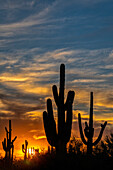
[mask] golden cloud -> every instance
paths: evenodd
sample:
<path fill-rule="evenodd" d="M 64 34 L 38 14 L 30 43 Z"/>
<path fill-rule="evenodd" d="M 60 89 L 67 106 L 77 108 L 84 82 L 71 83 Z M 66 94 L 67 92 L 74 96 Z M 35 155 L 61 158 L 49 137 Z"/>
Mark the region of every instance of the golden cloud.
<path fill-rule="evenodd" d="M 33 138 L 37 140 L 44 139 L 46 139 L 46 136 L 38 136 L 38 137 L 35 135 L 33 135 Z"/>
<path fill-rule="evenodd" d="M 16 81 L 22 82 L 28 80 L 28 77 L 21 76 L 23 75 L 21 74 L 14 74 L 16 75 L 9 73 L 4 73 L 0 75 L 0 81 L 5 82 L 9 81 L 14 82 L 18 82 Z"/>

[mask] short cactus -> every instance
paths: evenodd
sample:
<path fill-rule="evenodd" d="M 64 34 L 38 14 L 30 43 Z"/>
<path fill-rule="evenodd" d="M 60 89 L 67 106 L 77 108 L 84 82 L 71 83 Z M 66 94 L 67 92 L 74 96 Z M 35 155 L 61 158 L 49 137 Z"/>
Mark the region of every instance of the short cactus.
<path fill-rule="evenodd" d="M 90 114 L 89 121 L 89 126 L 86 121 L 85 123 L 85 127 L 84 132 L 87 139 L 87 142 L 86 140 L 83 133 L 81 121 L 81 116 L 79 112 L 78 116 L 78 120 L 79 124 L 80 135 L 82 140 L 85 145 L 87 145 L 87 152 L 88 156 L 90 154 L 91 156 L 92 152 L 92 147 L 98 144 L 101 139 L 103 132 L 107 124 L 107 121 L 104 121 L 106 122 L 102 125 L 101 123 L 101 130 L 99 135 L 96 141 L 94 143 L 93 140 L 94 133 L 93 122 L 93 92 L 91 92 L 90 107 Z"/>
<path fill-rule="evenodd" d="M 22 151 L 24 154 L 24 159 L 26 162 L 27 156 L 27 150 L 28 142 L 29 141 L 25 140 L 25 147 L 23 143 L 22 145 Z"/>
<path fill-rule="evenodd" d="M 56 127 L 56 123 L 53 116 L 53 112 L 52 103 L 51 99 L 48 99 L 47 102 L 47 113 L 45 110 L 43 113 L 43 118 L 45 131 L 47 138 L 48 141 L 50 145 L 56 148 L 56 152 L 65 153 L 66 151 L 66 145 L 70 138 L 71 133 L 72 121 L 72 106 L 74 98 L 75 93 L 73 92 L 75 91 L 69 91 L 68 94 L 66 102 L 64 104 L 64 99 L 65 81 L 65 65 L 63 64 L 61 64 L 60 69 L 60 82 L 59 95 L 58 93 L 57 86 L 55 85 L 52 87 L 53 91 L 54 99 L 57 107 L 58 115 L 58 132 L 57 134 Z M 65 111 L 67 111 L 66 122 L 65 119 Z"/>
<path fill-rule="evenodd" d="M 14 147 L 14 141 L 16 140 L 17 136 L 12 140 L 11 139 L 11 131 L 12 133 L 11 124 L 11 120 L 9 120 L 9 130 L 8 132 L 7 127 L 5 127 L 6 133 L 6 139 L 5 137 L 3 143 L 2 141 L 3 148 L 5 152 L 5 159 L 8 160 L 13 161 L 13 157 Z"/>

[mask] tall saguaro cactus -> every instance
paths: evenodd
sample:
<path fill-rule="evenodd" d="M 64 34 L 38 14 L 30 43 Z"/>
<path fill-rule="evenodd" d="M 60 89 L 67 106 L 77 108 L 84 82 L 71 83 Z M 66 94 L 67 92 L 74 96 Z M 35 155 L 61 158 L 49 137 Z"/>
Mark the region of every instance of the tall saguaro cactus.
<path fill-rule="evenodd" d="M 60 69 L 60 82 L 59 95 L 58 93 L 57 86 L 55 85 L 52 87 L 54 99 L 57 107 L 58 117 L 58 131 L 57 133 L 56 127 L 56 123 L 53 116 L 53 110 L 52 103 L 51 99 L 47 99 L 47 113 L 45 110 L 43 113 L 43 118 L 45 131 L 47 138 L 48 141 L 51 146 L 55 147 L 57 152 L 64 153 L 66 152 L 66 145 L 70 138 L 71 133 L 72 121 L 72 106 L 74 98 L 75 93 L 73 92 L 75 91 L 69 91 L 68 93 L 66 102 L 64 104 L 64 99 L 65 81 L 65 65 L 63 64 L 61 64 Z M 65 122 L 65 111 L 67 111 L 66 120 Z"/>
<path fill-rule="evenodd" d="M 98 144 L 101 139 L 102 135 L 106 125 L 107 125 L 107 121 L 104 121 L 106 122 L 102 125 L 101 123 L 101 128 L 100 133 L 98 137 L 95 141 L 94 143 L 93 140 L 94 133 L 93 122 L 93 92 L 91 92 L 90 105 L 90 112 L 89 121 L 89 126 L 86 121 L 85 123 L 85 127 L 84 132 L 87 139 L 87 141 L 85 138 L 83 133 L 81 121 L 81 116 L 79 112 L 78 116 L 78 120 L 79 124 L 80 135 L 82 140 L 85 145 L 87 145 L 87 154 L 92 154 L 92 147 Z"/>
<path fill-rule="evenodd" d="M 12 141 L 11 138 L 11 131 L 12 133 L 11 124 L 11 120 L 9 120 L 9 130 L 8 132 L 7 127 L 5 127 L 6 133 L 6 139 L 5 137 L 3 143 L 2 141 L 3 148 L 5 152 L 5 159 L 9 160 L 13 160 L 14 145 L 14 143 L 15 139 L 16 141 L 17 135 Z M 12 149 L 12 154 L 11 152 Z"/>
<path fill-rule="evenodd" d="M 28 142 L 29 141 L 25 140 L 25 147 L 23 143 L 22 145 L 22 151 L 24 154 L 24 159 L 26 162 L 27 156 L 27 150 Z"/>

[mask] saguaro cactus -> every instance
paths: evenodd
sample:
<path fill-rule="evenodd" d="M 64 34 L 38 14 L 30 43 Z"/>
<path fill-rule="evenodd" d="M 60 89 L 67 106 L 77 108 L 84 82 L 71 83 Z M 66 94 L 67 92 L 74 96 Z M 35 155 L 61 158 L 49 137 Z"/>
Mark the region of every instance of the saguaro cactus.
<path fill-rule="evenodd" d="M 86 121 L 85 123 L 85 127 L 84 132 L 87 139 L 87 141 L 85 138 L 83 133 L 81 121 L 81 116 L 79 112 L 78 116 L 78 120 L 79 124 L 80 135 L 82 140 L 85 145 L 87 145 L 87 154 L 92 154 L 92 147 L 98 144 L 101 139 L 102 135 L 106 125 L 107 125 L 107 121 L 104 121 L 106 122 L 102 125 L 101 123 L 101 128 L 100 133 L 98 137 L 95 141 L 94 143 L 93 140 L 94 133 L 93 122 L 93 92 L 91 92 L 90 105 L 90 112 L 89 121 L 89 126 Z"/>
<path fill-rule="evenodd" d="M 22 151 L 24 154 L 24 160 L 28 159 L 27 158 L 27 150 L 28 142 L 29 141 L 25 140 L 25 147 L 23 143 L 22 145 Z"/>
<path fill-rule="evenodd" d="M 5 152 L 5 159 L 9 160 L 13 160 L 14 145 L 14 143 L 15 139 L 16 141 L 17 135 L 12 141 L 11 138 L 11 131 L 12 133 L 11 124 L 11 120 L 9 120 L 9 130 L 8 132 L 7 127 L 5 127 L 6 133 L 6 139 L 5 137 L 3 143 L 2 141 L 3 148 Z M 11 151 L 12 149 L 12 153 Z"/>
<path fill-rule="evenodd" d="M 51 146 L 55 147 L 57 152 L 64 153 L 66 152 L 66 145 L 70 138 L 71 133 L 72 119 L 72 106 L 74 98 L 74 91 L 69 91 L 68 94 L 66 102 L 64 104 L 64 99 L 65 81 L 65 65 L 63 64 L 61 64 L 60 69 L 60 82 L 59 95 L 58 92 L 56 84 L 55 86 L 54 84 L 52 88 L 53 92 L 54 98 L 57 108 L 58 116 L 58 133 L 56 130 L 56 123 L 53 116 L 53 112 L 52 103 L 51 99 L 47 99 L 47 113 L 45 110 L 43 113 L 43 118 L 45 131 L 47 138 L 48 141 Z M 65 111 L 67 111 L 66 122 L 65 119 Z"/>

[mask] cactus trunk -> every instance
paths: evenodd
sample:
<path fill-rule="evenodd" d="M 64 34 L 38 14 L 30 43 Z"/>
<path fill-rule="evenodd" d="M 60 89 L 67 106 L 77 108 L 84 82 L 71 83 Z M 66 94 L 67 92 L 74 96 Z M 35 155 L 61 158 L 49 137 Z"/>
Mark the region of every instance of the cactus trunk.
<path fill-rule="evenodd" d="M 9 120 L 9 141 L 8 142 L 10 146 L 11 140 L 11 120 Z M 9 151 L 9 160 L 11 157 L 11 150 L 10 147 L 8 153 Z M 12 146 L 12 148 L 13 148 L 13 147 Z"/>
<path fill-rule="evenodd" d="M 89 128 L 90 126 L 89 130 L 89 134 L 92 134 L 93 128 L 93 92 L 91 92 L 90 97 L 90 111 L 89 124 Z M 88 154 L 92 154 L 92 144 L 93 140 L 92 135 L 89 135 L 87 147 L 87 152 Z"/>
<path fill-rule="evenodd" d="M 59 136 L 58 140 L 58 144 L 57 145 L 59 146 L 56 146 L 57 152 L 66 152 L 66 145 L 63 139 L 61 138 L 63 137 L 62 134 L 66 133 L 64 132 L 65 122 L 65 115 L 64 102 L 64 98 L 65 82 L 65 68 L 62 64 L 62 66 L 60 70 L 60 81 L 59 96 L 59 100 L 58 115 L 58 136 Z"/>

